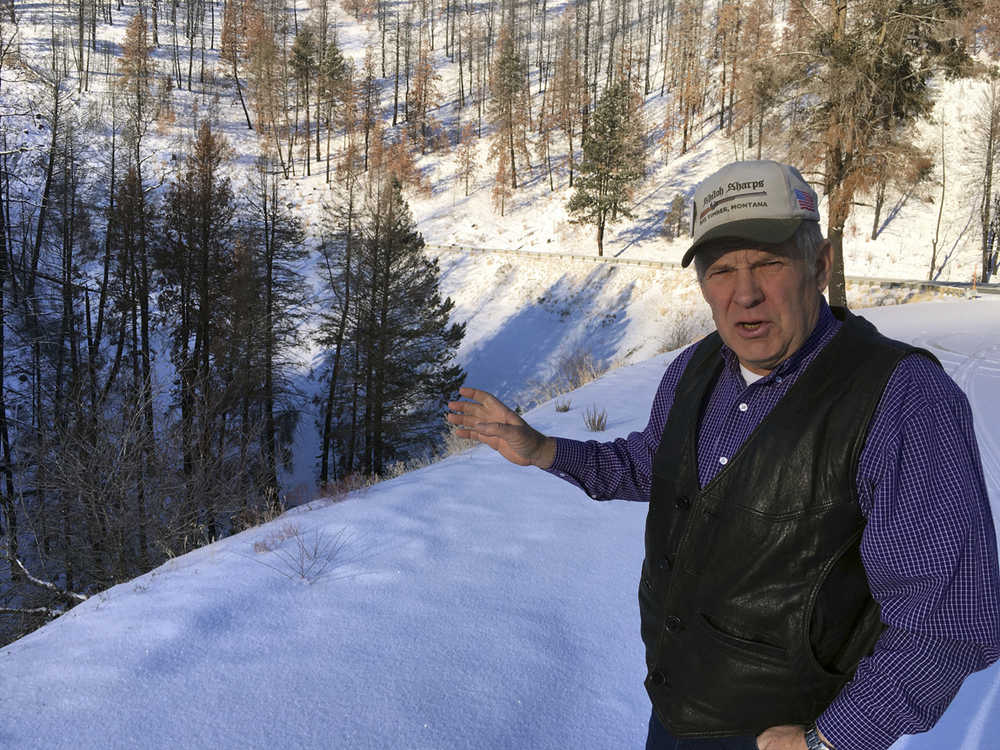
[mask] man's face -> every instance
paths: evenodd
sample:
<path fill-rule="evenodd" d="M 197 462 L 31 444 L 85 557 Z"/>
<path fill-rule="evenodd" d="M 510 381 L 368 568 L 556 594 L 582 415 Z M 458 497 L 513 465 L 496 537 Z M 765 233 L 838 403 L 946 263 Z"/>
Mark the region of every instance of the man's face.
<path fill-rule="evenodd" d="M 703 296 L 709 305 L 720 336 L 747 369 L 758 374 L 766 375 L 800 348 L 813 330 L 818 318 L 822 291 L 827 285 L 832 258 L 830 242 L 824 242 L 815 267 L 807 267 L 806 262 L 791 257 L 781 246 L 767 249 L 747 248 L 737 245 L 715 249 L 706 255 L 707 267 L 700 283 Z"/>

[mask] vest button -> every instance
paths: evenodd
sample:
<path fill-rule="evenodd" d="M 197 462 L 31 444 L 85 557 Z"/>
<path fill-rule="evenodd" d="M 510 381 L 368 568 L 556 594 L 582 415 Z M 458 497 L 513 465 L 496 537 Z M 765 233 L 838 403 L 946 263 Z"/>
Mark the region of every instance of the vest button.
<path fill-rule="evenodd" d="M 679 632 L 682 628 L 682 622 L 678 616 L 668 616 L 665 620 L 665 626 L 668 632 Z"/>
<path fill-rule="evenodd" d="M 672 562 L 669 555 L 664 555 L 659 558 L 657 565 L 659 569 L 669 571 L 672 566 Z"/>
<path fill-rule="evenodd" d="M 676 508 L 680 510 L 687 510 L 690 506 L 690 499 L 686 496 L 681 496 L 676 499 L 675 504 Z"/>
<path fill-rule="evenodd" d="M 648 678 L 651 685 L 655 687 L 663 687 L 667 685 L 667 680 L 666 675 L 659 671 L 654 671 L 650 673 Z"/>

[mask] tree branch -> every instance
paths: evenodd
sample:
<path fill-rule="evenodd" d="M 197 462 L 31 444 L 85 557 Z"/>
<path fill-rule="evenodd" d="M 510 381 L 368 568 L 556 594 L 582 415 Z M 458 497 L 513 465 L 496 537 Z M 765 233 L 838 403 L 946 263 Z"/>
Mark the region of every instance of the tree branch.
<path fill-rule="evenodd" d="M 0 614 L 18 614 L 41 615 L 53 619 L 64 614 L 64 610 L 50 608 L 46 607 L 28 608 L 16 608 L 0 607 Z"/>
<path fill-rule="evenodd" d="M 84 595 L 73 592 L 67 591 L 58 587 L 53 583 L 36 578 L 28 571 L 19 559 L 14 558 L 14 563 L 30 582 L 35 585 L 53 592 L 65 598 L 79 602 L 87 601 L 88 597 Z"/>

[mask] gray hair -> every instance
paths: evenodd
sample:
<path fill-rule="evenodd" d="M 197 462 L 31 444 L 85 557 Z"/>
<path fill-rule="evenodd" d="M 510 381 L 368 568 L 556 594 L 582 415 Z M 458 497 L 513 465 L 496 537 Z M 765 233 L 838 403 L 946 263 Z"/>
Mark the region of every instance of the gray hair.
<path fill-rule="evenodd" d="M 777 247 L 783 249 L 790 258 L 803 261 L 810 268 L 815 268 L 822 247 L 825 240 L 818 221 L 802 221 L 793 236 Z M 721 256 L 719 250 L 695 253 L 694 262 L 698 280 L 702 281 L 707 268 Z M 719 248 L 723 253 L 728 249 Z"/>

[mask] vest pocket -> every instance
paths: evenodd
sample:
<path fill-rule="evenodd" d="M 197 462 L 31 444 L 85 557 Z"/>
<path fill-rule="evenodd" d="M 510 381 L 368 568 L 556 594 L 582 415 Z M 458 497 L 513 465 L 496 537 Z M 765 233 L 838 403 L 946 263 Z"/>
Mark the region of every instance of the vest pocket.
<path fill-rule="evenodd" d="M 768 643 L 736 634 L 705 613 L 700 613 L 700 618 L 706 633 L 715 639 L 729 646 L 745 652 L 750 652 L 773 658 L 779 659 L 783 661 L 787 659 L 788 649 L 780 645 Z"/>
<path fill-rule="evenodd" d="M 805 648 L 815 669 L 823 675 L 848 678 L 852 676 L 860 660 L 870 652 L 884 627 L 880 618 L 880 606 L 871 595 L 859 548 L 862 532 L 860 528 L 825 566 L 823 573 L 811 592 L 804 621 L 807 625 Z"/>

